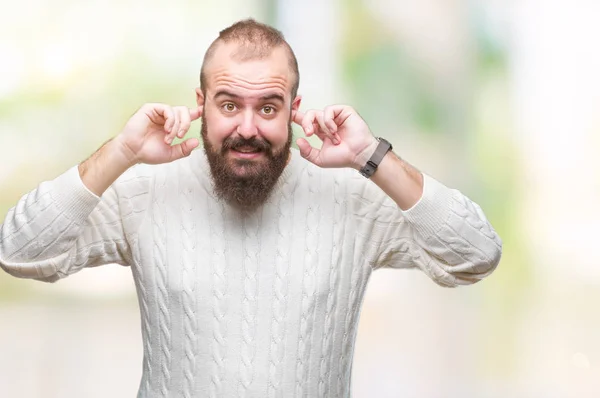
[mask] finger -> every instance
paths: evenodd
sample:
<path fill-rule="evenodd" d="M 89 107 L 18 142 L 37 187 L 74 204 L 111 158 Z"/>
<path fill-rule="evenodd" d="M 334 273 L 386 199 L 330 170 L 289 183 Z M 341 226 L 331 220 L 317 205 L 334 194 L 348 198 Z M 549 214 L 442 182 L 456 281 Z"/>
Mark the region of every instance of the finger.
<path fill-rule="evenodd" d="M 322 141 L 326 141 L 327 137 L 326 133 L 324 132 L 319 124 L 318 119 L 318 115 L 320 111 L 312 110 L 306 114 L 302 124 L 306 136 L 309 137 L 315 135 Z"/>
<path fill-rule="evenodd" d="M 316 121 L 317 121 L 320 128 L 325 134 L 329 135 L 330 133 L 329 129 L 324 122 L 323 116 L 323 112 L 321 111 L 320 111 L 316 113 Z"/>
<path fill-rule="evenodd" d="M 181 129 L 181 109 L 177 108 L 173 108 L 173 113 L 175 116 L 175 120 L 173 123 L 173 127 L 171 127 L 171 131 L 169 133 L 169 144 L 172 143 L 175 138 L 179 133 Z"/>
<path fill-rule="evenodd" d="M 293 114 L 293 122 L 298 125 L 302 126 L 302 123 L 305 116 L 305 113 L 304 113 L 299 110 Z"/>
<path fill-rule="evenodd" d="M 330 112 L 335 123 L 338 127 L 342 125 L 353 113 L 356 114 L 356 111 L 351 107 L 347 105 L 332 105 L 328 108 L 331 108 Z"/>
<path fill-rule="evenodd" d="M 197 106 L 199 107 L 189 109 L 190 120 L 193 121 L 197 120 L 198 119 L 202 116 L 203 112 L 203 106 Z"/>
<path fill-rule="evenodd" d="M 179 108 L 175 108 L 173 109 L 174 119 L 173 124 L 166 138 L 166 143 L 171 144 L 173 140 L 178 134 L 180 130 L 181 122 L 181 112 Z"/>
<path fill-rule="evenodd" d="M 182 107 L 178 108 L 178 109 L 180 117 L 180 125 L 177 133 L 177 137 L 182 139 L 189 129 L 191 124 L 191 118 L 189 110 L 187 107 Z"/>
<path fill-rule="evenodd" d="M 309 161 L 314 164 L 320 167 L 321 165 L 319 156 L 320 154 L 320 150 L 311 146 L 306 139 L 302 138 L 298 138 L 296 143 L 300 151 L 301 156 Z"/>
<path fill-rule="evenodd" d="M 324 122 L 332 133 L 337 132 L 338 128 L 338 127 L 335 121 L 335 117 L 336 115 L 334 106 L 327 106 L 324 110 L 323 114 L 323 118 Z"/>
<path fill-rule="evenodd" d="M 318 115 L 322 115 L 322 111 L 313 110 L 309 110 L 305 115 L 302 121 L 302 127 L 305 132 L 305 134 L 308 138 L 314 134 L 322 141 L 326 140 L 328 136 L 320 125 L 318 119 Z"/>
<path fill-rule="evenodd" d="M 318 131 L 318 126 L 316 120 L 315 121 L 316 114 L 314 110 L 309 110 L 304 116 L 300 124 L 305 132 L 306 136 L 311 136 L 317 129 Z"/>
<path fill-rule="evenodd" d="M 194 149 L 199 146 L 199 142 L 197 138 L 191 138 L 171 147 L 171 152 L 170 156 L 172 162 L 173 161 L 189 156 Z"/>
<path fill-rule="evenodd" d="M 316 113 L 316 119 L 320 128 L 320 130 L 324 133 L 323 137 L 319 136 L 323 141 L 326 137 L 327 138 L 335 144 L 338 144 L 339 142 L 335 135 L 327 125 L 325 122 L 324 117 L 324 112 L 320 111 Z"/>
<path fill-rule="evenodd" d="M 341 141 L 340 137 L 338 133 L 338 126 L 336 122 L 336 118 L 339 112 L 339 106 L 327 106 L 324 111 L 324 117 L 323 115 L 324 122 L 329 128 L 332 133 L 334 139 L 334 143 L 339 144 Z"/>
<path fill-rule="evenodd" d="M 172 127 L 174 120 L 174 113 L 172 108 L 166 105 L 162 104 L 146 104 L 147 109 L 146 113 L 149 117 L 152 122 L 158 125 L 162 125 L 164 130 L 168 133 Z"/>

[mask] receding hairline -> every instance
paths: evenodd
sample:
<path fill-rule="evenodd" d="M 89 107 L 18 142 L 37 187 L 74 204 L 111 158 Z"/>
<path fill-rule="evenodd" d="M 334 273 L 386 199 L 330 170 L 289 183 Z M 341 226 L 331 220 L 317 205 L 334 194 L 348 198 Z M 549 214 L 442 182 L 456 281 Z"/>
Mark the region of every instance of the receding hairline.
<path fill-rule="evenodd" d="M 268 49 L 257 49 L 244 43 L 227 43 L 217 39 L 214 44 L 209 49 L 206 54 L 201 69 L 200 82 L 203 89 L 207 83 L 205 73 L 209 66 L 217 51 L 217 49 L 225 45 L 232 44 L 237 47 L 231 54 L 232 59 L 238 62 L 243 62 L 259 60 L 263 60 L 271 56 L 273 52 L 279 49 L 283 49 L 287 56 L 289 69 L 297 81 L 298 73 L 295 69 L 294 61 L 292 57 L 291 49 L 284 43 Z"/>
<path fill-rule="evenodd" d="M 233 59 L 240 62 L 265 59 L 271 55 L 275 49 L 283 48 L 288 58 L 288 64 L 293 77 L 292 84 L 292 99 L 296 96 L 299 84 L 299 73 L 297 61 L 294 53 L 291 47 L 287 42 L 281 32 L 267 25 L 259 23 L 251 19 L 247 19 L 236 23 L 220 32 L 219 36 L 211 43 L 204 56 L 200 74 L 200 88 L 205 94 L 207 89 L 206 69 L 212 59 L 218 48 L 224 45 L 231 44 L 238 46 L 232 55 Z"/>

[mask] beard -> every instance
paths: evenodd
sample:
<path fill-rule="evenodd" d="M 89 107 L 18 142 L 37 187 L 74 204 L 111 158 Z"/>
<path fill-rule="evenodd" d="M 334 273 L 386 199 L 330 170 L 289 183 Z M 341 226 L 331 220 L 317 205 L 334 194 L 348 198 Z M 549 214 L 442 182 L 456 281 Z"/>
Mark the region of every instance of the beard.
<path fill-rule="evenodd" d="M 252 212 L 265 203 L 271 194 L 289 159 L 292 137 L 292 125 L 288 122 L 288 140 L 281 150 L 274 152 L 271 143 L 266 140 L 255 137 L 248 139 L 235 135 L 228 136 L 223 143 L 220 151 L 216 150 L 207 138 L 207 125 L 203 117 L 202 121 L 201 134 L 213 182 L 213 189 L 217 198 L 224 201 L 233 207 L 244 212 Z M 259 160 L 247 159 L 233 159 L 227 156 L 230 150 L 235 150 L 241 148 L 255 152 L 259 152 L 263 155 Z"/>

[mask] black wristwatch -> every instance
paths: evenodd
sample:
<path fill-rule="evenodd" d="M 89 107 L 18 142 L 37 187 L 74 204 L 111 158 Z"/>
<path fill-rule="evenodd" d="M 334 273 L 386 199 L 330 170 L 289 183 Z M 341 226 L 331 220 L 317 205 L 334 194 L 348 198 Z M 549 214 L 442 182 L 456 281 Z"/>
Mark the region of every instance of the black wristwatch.
<path fill-rule="evenodd" d="M 378 138 L 379 143 L 375 151 L 371 157 L 363 167 L 359 170 L 360 174 L 369 179 L 375 172 L 380 163 L 388 151 L 392 150 L 392 145 L 388 141 L 383 138 Z"/>

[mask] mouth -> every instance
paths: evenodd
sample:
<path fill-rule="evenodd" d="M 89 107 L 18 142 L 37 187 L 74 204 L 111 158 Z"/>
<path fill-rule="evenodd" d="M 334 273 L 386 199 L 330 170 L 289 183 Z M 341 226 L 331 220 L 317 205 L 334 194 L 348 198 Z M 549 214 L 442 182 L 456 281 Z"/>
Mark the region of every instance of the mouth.
<path fill-rule="evenodd" d="M 245 159 L 252 159 L 257 158 L 263 155 L 263 151 L 262 150 L 252 146 L 238 146 L 240 147 L 231 148 L 230 151 L 234 157 Z"/>

